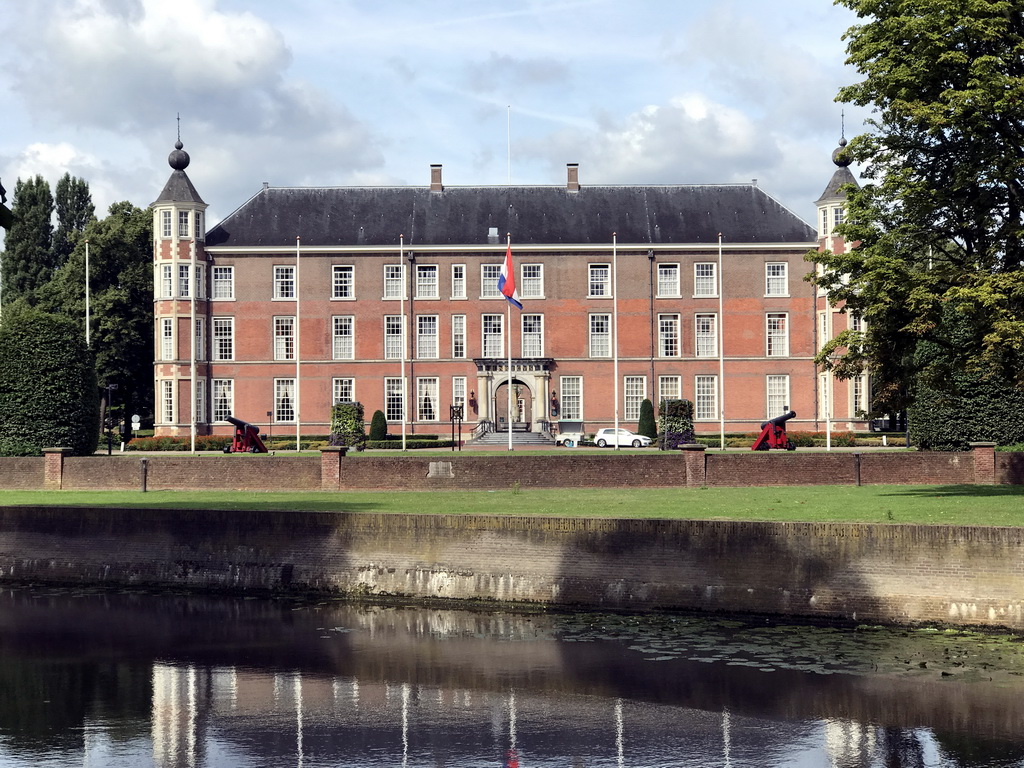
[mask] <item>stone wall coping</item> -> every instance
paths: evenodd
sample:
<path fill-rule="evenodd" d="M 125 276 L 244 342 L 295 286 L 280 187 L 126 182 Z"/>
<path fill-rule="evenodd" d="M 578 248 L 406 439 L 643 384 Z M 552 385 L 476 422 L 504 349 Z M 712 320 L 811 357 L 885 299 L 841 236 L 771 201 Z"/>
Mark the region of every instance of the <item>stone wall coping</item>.
<path fill-rule="evenodd" d="M 43 454 L 59 454 L 68 455 L 73 452 L 73 448 L 61 447 L 51 447 L 49 448 L 43 448 L 42 451 Z"/>
<path fill-rule="evenodd" d="M 706 447 L 704 444 L 690 443 L 688 444 L 680 444 L 676 449 L 683 451 L 705 451 Z"/>
<path fill-rule="evenodd" d="M 981 442 L 969 442 L 968 445 L 972 448 L 981 448 L 994 447 L 998 444 L 995 442 L 979 441 Z"/>

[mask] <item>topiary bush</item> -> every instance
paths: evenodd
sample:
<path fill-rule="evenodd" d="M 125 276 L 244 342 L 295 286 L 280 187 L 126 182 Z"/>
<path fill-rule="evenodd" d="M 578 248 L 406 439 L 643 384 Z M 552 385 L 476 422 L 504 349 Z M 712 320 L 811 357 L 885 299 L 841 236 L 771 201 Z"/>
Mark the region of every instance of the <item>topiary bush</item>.
<path fill-rule="evenodd" d="M 358 402 L 345 402 L 335 404 L 331 411 L 331 429 L 329 442 L 330 446 L 347 446 L 360 450 L 364 447 L 366 440 L 364 413 L 363 405 Z"/>
<path fill-rule="evenodd" d="M 658 429 L 655 417 L 653 404 L 650 399 L 645 398 L 641 403 L 637 433 L 655 440 L 658 435 Z"/>
<path fill-rule="evenodd" d="M 93 357 L 85 345 L 81 326 L 69 318 L 22 307 L 6 308 L 0 330 L 0 455 L 38 455 L 45 447 L 67 447 L 77 456 L 95 453 L 99 437 L 99 396 Z"/>
<path fill-rule="evenodd" d="M 695 438 L 693 425 L 694 405 L 691 401 L 683 399 L 668 399 L 661 401 L 659 426 L 662 437 L 659 447 L 663 450 L 672 450 L 683 444 L 693 443 Z"/>
<path fill-rule="evenodd" d="M 379 441 L 387 439 L 388 427 L 385 415 L 382 410 L 376 410 L 372 416 L 369 435 L 369 440 L 374 441 Z"/>

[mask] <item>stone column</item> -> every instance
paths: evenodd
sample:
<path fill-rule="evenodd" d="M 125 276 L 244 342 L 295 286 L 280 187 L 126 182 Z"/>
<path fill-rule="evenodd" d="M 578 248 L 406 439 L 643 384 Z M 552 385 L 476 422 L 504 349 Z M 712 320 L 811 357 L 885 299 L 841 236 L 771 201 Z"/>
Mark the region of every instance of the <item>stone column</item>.
<path fill-rule="evenodd" d="M 342 461 L 348 449 L 346 446 L 330 446 L 321 449 L 321 490 L 340 491 L 342 472 Z"/>
<path fill-rule="evenodd" d="M 683 457 L 685 462 L 687 479 L 687 487 L 700 487 L 706 485 L 706 474 L 705 453 L 706 447 L 702 444 L 682 444 L 678 447 L 683 453 Z"/>
<path fill-rule="evenodd" d="M 972 448 L 975 465 L 975 476 L 974 480 L 975 484 L 995 484 L 995 459 L 994 454 L 995 442 L 972 442 L 968 444 Z"/>
<path fill-rule="evenodd" d="M 58 490 L 62 488 L 64 461 L 65 456 L 70 455 L 73 450 L 69 448 L 55 447 L 55 448 L 43 448 L 44 460 L 44 488 L 49 490 L 54 489 Z"/>

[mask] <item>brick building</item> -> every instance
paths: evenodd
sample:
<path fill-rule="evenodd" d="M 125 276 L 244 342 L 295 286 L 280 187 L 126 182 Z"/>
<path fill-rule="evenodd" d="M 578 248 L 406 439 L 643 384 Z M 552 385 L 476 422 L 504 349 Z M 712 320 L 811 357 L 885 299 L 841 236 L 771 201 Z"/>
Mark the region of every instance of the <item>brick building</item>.
<path fill-rule="evenodd" d="M 451 405 L 463 405 L 466 427 L 505 428 L 508 415 L 506 386 L 514 387 L 512 421 L 533 432 L 572 427 L 592 431 L 615 421 L 635 429 L 642 400 L 685 397 L 695 402 L 698 432 L 750 430 L 788 408 L 797 411 L 796 429 L 822 428 L 827 414 L 842 428 L 864 427 L 850 416 L 863 408 L 863 388 L 833 386 L 812 361 L 819 339 L 841 329 L 842 320 L 804 279 L 806 251 L 826 244 L 842 210 L 841 183 L 853 174 L 842 164 L 818 203 L 823 228 L 818 232 L 753 183 L 723 185 L 587 186 L 580 183 L 578 166 L 569 163 L 564 186 L 445 187 L 440 164 L 430 167 L 430 183 L 421 187 L 264 187 L 208 232 L 202 227 L 206 205 L 184 171 L 190 162 L 179 141 L 168 160 L 173 172 L 152 208 L 154 217 L 156 431 L 165 435 L 228 433 L 227 414 L 272 428 L 275 433 L 325 434 L 333 402 L 352 400 L 385 412 L 392 432 L 447 433 Z M 496 286 L 509 235 L 522 310 L 510 309 Z"/>

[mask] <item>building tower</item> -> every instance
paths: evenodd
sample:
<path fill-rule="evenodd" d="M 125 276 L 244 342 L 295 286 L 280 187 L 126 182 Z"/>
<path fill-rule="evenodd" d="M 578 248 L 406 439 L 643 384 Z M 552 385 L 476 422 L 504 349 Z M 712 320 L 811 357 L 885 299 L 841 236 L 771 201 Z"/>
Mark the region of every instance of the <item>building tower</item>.
<path fill-rule="evenodd" d="M 185 172 L 190 160 L 179 138 L 168 158 L 172 173 L 156 201 L 152 203 L 154 240 L 155 398 L 155 431 L 157 435 L 177 436 L 204 433 L 207 429 L 206 385 L 206 296 L 206 256 L 204 246 L 204 212 L 207 207 Z"/>

